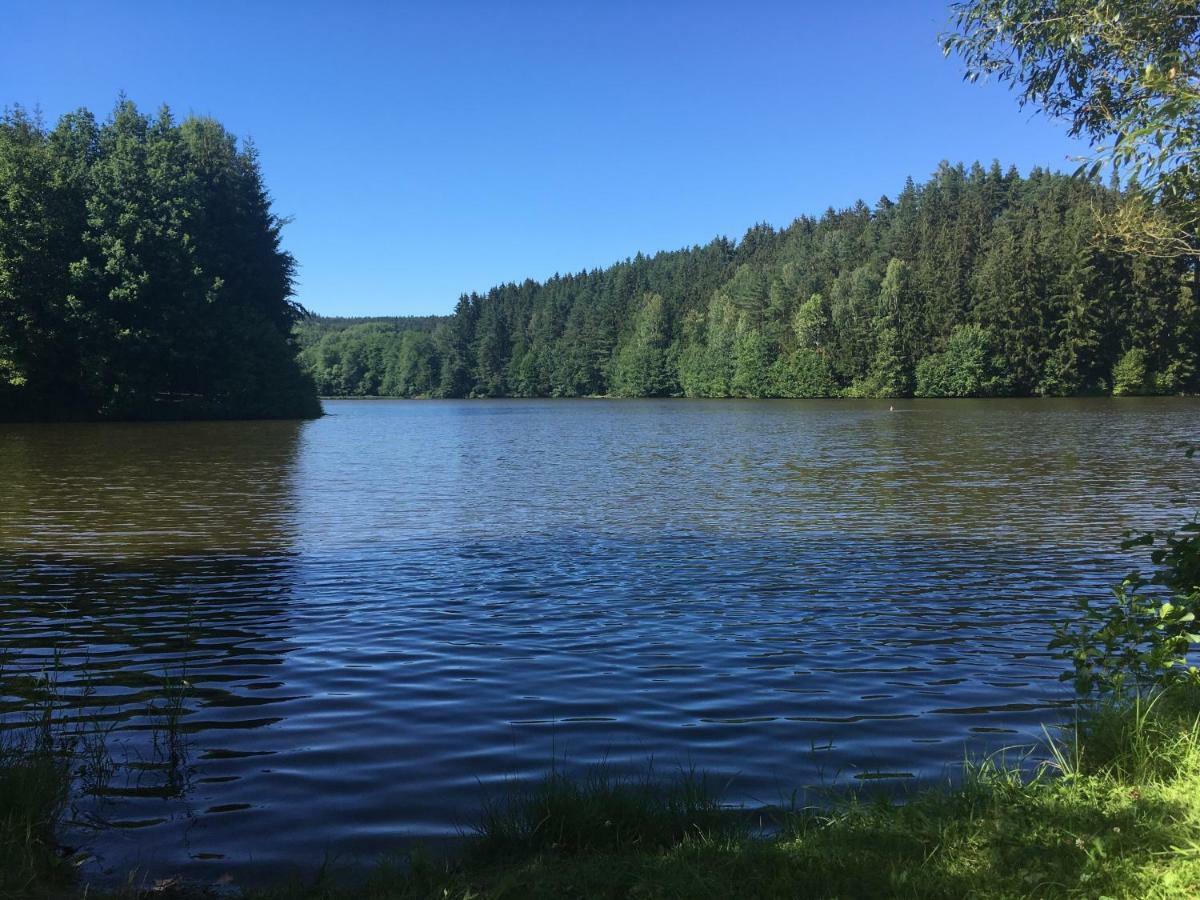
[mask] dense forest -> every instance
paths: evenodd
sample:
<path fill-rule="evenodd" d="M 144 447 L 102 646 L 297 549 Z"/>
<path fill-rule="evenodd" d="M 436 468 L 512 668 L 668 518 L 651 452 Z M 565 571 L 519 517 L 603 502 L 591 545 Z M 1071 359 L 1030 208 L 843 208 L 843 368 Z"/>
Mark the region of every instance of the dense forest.
<path fill-rule="evenodd" d="M 1096 218 L 1121 200 L 1118 190 L 1084 179 L 1035 169 L 1027 178 L 993 163 L 990 167 L 943 164 L 925 184 L 907 183 L 896 198 L 798 219 L 784 229 L 757 225 L 736 242 L 722 238 L 690 249 L 636 257 L 601 270 L 501 286 L 460 298 L 452 317 L 303 325 L 301 361 L 324 395 L 475 397 L 587 396 L 804 397 L 978 396 L 1175 393 L 1196 391 L 1200 312 L 1190 263 L 1106 249 L 1097 239 Z"/>
<path fill-rule="evenodd" d="M 429 396 L 437 391 L 440 378 L 440 356 L 433 337 L 452 318 L 447 316 L 407 317 L 333 317 L 312 316 L 297 325 L 301 364 L 313 378 L 322 396 L 377 396 L 400 397 Z"/>
<path fill-rule="evenodd" d="M 304 312 L 291 300 L 295 262 L 280 246 L 281 219 L 273 213 L 253 146 L 241 144 L 212 119 L 193 118 L 177 123 L 166 108 L 151 118 L 123 98 L 103 124 L 85 109 L 63 116 L 52 129 L 18 107 L 0 116 L 0 418 L 83 418 L 306 417 L 321 413 L 313 385 L 297 364 L 293 328 Z"/>
<path fill-rule="evenodd" d="M 436 315 L 416 316 L 323 316 L 316 313 L 307 316 L 297 324 L 296 330 L 302 344 L 307 347 L 332 332 L 340 332 L 356 326 L 383 326 L 388 330 L 409 330 L 431 332 L 450 317 Z"/>

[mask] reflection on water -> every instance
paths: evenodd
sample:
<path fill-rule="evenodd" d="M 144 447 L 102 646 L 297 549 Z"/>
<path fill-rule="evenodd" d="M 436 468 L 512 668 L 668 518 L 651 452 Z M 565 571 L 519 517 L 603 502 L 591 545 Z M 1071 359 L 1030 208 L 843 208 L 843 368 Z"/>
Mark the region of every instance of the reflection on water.
<path fill-rule="evenodd" d="M 166 423 L 115 425 L 0 426 L 0 470 L 4 476 L 0 491 L 0 546 L 9 554 L 22 551 L 34 554 L 97 559 L 151 559 L 286 552 L 294 542 L 296 527 L 294 477 L 303 424 L 291 422 L 255 422 L 247 423 Z"/>
<path fill-rule="evenodd" d="M 214 875 L 229 867 L 308 865 L 328 852 L 382 852 L 405 840 L 453 835 L 501 779 L 541 773 L 556 754 L 577 765 L 605 758 L 617 767 L 693 765 L 729 776 L 733 800 L 774 803 L 797 786 L 894 772 L 935 777 L 973 752 L 1029 741 L 1065 698 L 1059 664 L 1043 651 L 1053 622 L 1079 593 L 1102 594 L 1130 563 L 1112 553 L 1123 529 L 1175 522 L 1171 491 L 1189 470 L 1170 444 L 1193 428 L 1200 405 L 1184 401 L 913 402 L 894 413 L 875 403 L 665 402 L 330 403 L 320 422 L 5 427 L 0 433 L 0 644 L 7 652 L 0 702 L 11 727 L 29 702 L 28 674 L 55 667 L 63 700 L 57 716 L 107 731 L 119 765 L 102 797 L 79 815 L 126 826 L 87 837 L 105 864 Z"/>
<path fill-rule="evenodd" d="M 301 426 L 295 423 L 211 424 L 14 427 L 0 433 L 0 548 L 0 612 L 3 616 L 4 690 L 0 690 L 0 715 L 9 729 L 26 723 L 25 708 L 50 701 L 60 730 L 104 751 L 113 771 L 88 773 L 87 796 L 71 810 L 76 825 L 67 840 L 97 845 L 110 863 L 129 864 L 160 849 L 175 857 L 201 816 L 240 805 L 196 803 L 206 784 L 234 785 L 242 775 L 217 771 L 217 760 L 247 758 L 243 737 L 224 742 L 222 734 L 244 733 L 280 721 L 276 707 L 295 699 L 276 676 L 291 646 L 287 618 L 295 556 L 294 470 Z"/>

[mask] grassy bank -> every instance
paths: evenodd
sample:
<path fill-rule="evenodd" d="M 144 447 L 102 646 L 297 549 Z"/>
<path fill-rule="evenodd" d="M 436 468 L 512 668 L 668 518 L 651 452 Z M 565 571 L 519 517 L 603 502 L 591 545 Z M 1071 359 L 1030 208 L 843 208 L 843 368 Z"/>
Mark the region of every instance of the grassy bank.
<path fill-rule="evenodd" d="M 1044 763 L 1031 775 L 994 763 L 969 768 L 959 786 L 919 790 L 902 801 L 842 795 L 823 808 L 775 811 L 769 836 L 749 817 L 725 810 L 703 778 L 689 775 L 672 780 L 618 780 L 599 773 L 579 781 L 558 776 L 489 804 L 480 814 L 479 833 L 451 864 L 416 857 L 381 863 L 367 878 L 329 874 L 245 893 L 256 900 L 297 897 L 321 900 L 358 898 L 769 897 L 1200 897 L 1200 699 L 1195 691 L 1178 689 L 1155 700 L 1100 707 L 1043 751 Z M 54 840 L 54 826 L 66 803 L 67 771 L 52 747 L 34 747 L 5 755 L 0 780 L 0 894 L 7 896 L 105 896 L 76 883 Z M 200 887 L 160 889 L 153 896 L 203 896 Z"/>
<path fill-rule="evenodd" d="M 922 790 L 901 802 L 843 796 L 828 808 L 780 812 L 777 835 L 763 838 L 746 820 L 723 814 L 701 783 L 689 777 L 666 788 L 598 779 L 582 784 L 555 779 L 484 814 L 481 834 L 462 863 L 452 869 L 419 863 L 407 876 L 381 869 L 374 880 L 350 890 L 312 885 L 302 895 L 313 898 L 368 897 L 659 897 L 663 898 L 828 897 L 1200 897 L 1200 740 L 1196 696 L 1177 694 L 1153 702 L 1097 709 L 1079 733 L 1055 743 L 1038 775 L 1022 778 L 1015 770 L 992 764 L 973 767 L 956 788 Z M 263 896 L 296 896 L 297 886 Z"/>

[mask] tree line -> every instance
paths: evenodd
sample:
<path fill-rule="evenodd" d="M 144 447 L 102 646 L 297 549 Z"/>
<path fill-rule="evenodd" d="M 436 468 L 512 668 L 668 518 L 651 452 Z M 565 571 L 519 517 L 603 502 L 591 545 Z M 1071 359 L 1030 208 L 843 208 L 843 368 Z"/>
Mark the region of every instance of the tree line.
<path fill-rule="evenodd" d="M 1014 169 L 942 164 L 925 184 L 909 181 L 895 198 L 798 219 L 786 228 L 755 225 L 737 242 L 721 237 L 703 246 L 629 259 L 604 269 L 497 287 L 461 297 L 451 317 L 423 319 L 418 328 L 399 320 L 352 323 L 340 328 L 303 327 L 301 361 L 323 394 L 455 397 L 689 396 L 694 397 L 927 397 L 1178 393 L 1198 390 L 1197 337 L 1200 333 L 1196 286 L 1187 261 L 1128 254 L 1097 241 L 1097 222 L 1122 201 L 1122 190 L 1037 168 L 1024 178 Z"/>
<path fill-rule="evenodd" d="M 52 129 L 19 107 L 0 115 L 0 418 L 115 418 L 304 417 L 321 413 L 314 386 L 298 365 L 293 329 L 304 313 L 292 300 L 295 261 L 279 244 L 283 221 L 273 213 L 253 145 L 239 142 L 214 119 L 193 117 L 177 123 L 167 108 L 150 117 L 123 98 L 103 123 L 86 109 L 63 115 Z"/>

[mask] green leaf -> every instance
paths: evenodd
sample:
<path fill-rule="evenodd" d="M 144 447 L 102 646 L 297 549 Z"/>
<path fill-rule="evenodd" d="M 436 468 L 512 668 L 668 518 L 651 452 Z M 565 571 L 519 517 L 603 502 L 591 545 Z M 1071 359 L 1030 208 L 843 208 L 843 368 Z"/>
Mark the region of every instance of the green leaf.
<path fill-rule="evenodd" d="M 1136 547 L 1153 545 L 1155 536 L 1151 533 L 1144 533 L 1134 538 L 1127 539 L 1120 544 L 1121 549 L 1126 550 Z"/>

